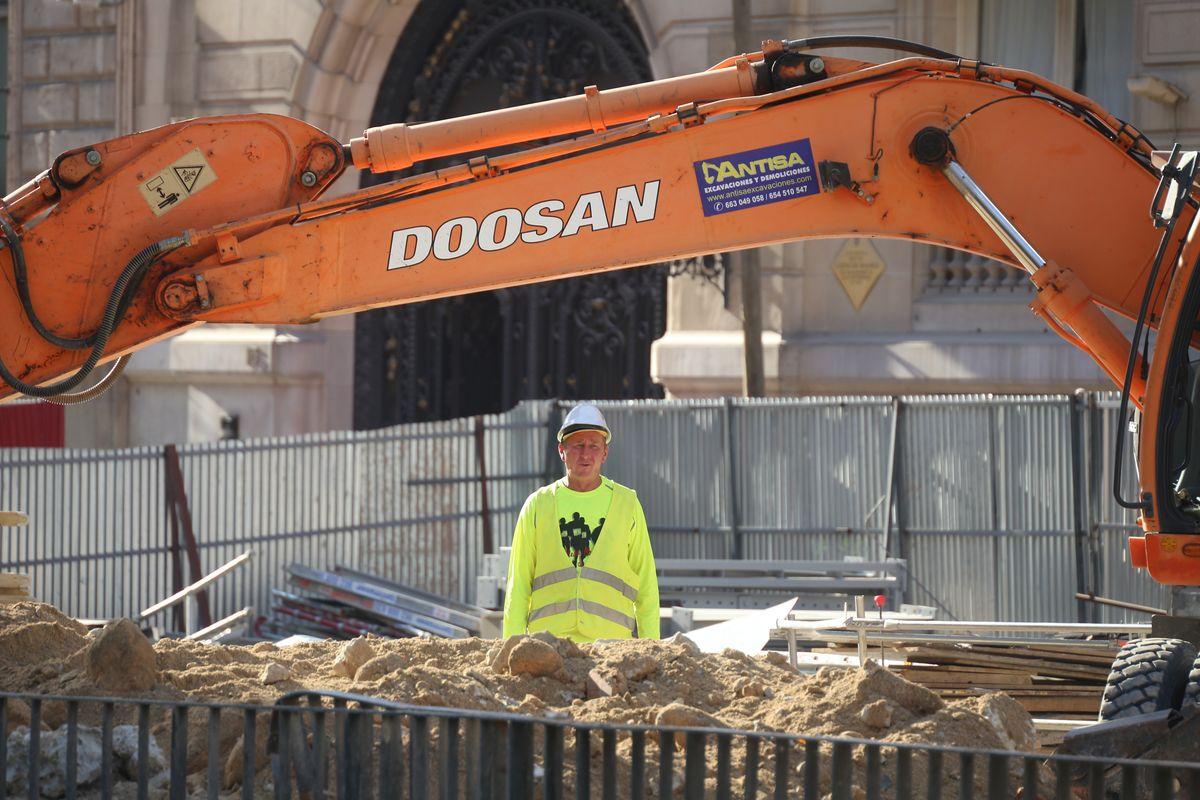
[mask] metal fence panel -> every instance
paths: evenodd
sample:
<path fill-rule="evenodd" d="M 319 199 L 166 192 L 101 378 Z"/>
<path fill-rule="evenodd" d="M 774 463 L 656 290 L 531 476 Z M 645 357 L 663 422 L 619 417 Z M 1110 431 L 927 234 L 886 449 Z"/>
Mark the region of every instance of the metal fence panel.
<path fill-rule="evenodd" d="M 839 559 L 903 556 L 911 562 L 907 600 L 936 606 L 958 619 L 1074 620 L 1081 611 L 1072 595 L 1079 584 L 1101 594 L 1163 608 L 1168 593 L 1128 565 L 1125 538 L 1135 530 L 1133 516 L 1110 500 L 1116 398 L 1105 396 L 947 396 L 600 402 L 615 435 L 605 473 L 639 491 L 659 558 Z M 552 435 L 567 405 L 533 401 L 483 419 L 482 441 L 474 418 L 355 432 L 180 446 L 178 452 L 203 568 L 208 571 L 249 548 L 257 553 L 252 565 L 219 582 L 211 591 L 214 615 L 252 605 L 262 613 L 292 560 L 328 568 L 340 563 L 469 602 L 488 534 L 495 548 L 509 543 L 518 511 L 533 488 L 561 474 Z M 0 538 L 0 566 L 32 574 L 35 595 L 77 616 L 131 615 L 172 591 L 163 459 L 161 450 L 73 451 L 25 448 L 0 450 L 0 505 L 29 511 L 31 525 Z M 1094 622 L 1139 618 L 1119 609 L 1087 608 Z M 487 514 L 480 482 L 480 440 L 487 477 Z M 1136 489 L 1131 458 L 1125 476 L 1127 497 Z"/>
<path fill-rule="evenodd" d="M 995 559 L 994 537 L 986 535 L 966 535 L 950 532 L 911 533 L 906 537 L 908 566 L 911 585 L 910 602 L 936 607 L 940 618 L 982 620 L 997 619 L 998 564 Z"/>
<path fill-rule="evenodd" d="M 842 529 L 883 531 L 892 413 L 890 398 L 809 398 L 789 401 L 767 400 L 743 401 L 733 404 L 738 456 L 735 463 L 741 525 L 750 528 L 772 528 L 782 530 Z"/>
<path fill-rule="evenodd" d="M 721 400 L 672 402 L 598 402 L 614 435 L 604 474 L 636 490 L 652 527 L 654 551 L 659 558 L 728 558 L 734 555 L 729 523 L 732 518 L 728 430 L 730 410 Z"/>
<path fill-rule="evenodd" d="M 462 601 L 471 601 L 483 550 L 483 513 L 475 419 L 401 426 L 370 432 L 343 432 L 262 440 L 210 442 L 177 448 L 202 569 L 211 570 L 248 549 L 256 554 L 250 564 L 215 584 L 209 591 L 214 617 L 251 605 L 262 614 L 270 605 L 270 590 L 286 583 L 285 567 L 293 561 L 330 568 L 339 564 L 378 574 Z M 126 451 L 0 450 L 0 504 L 28 511 L 31 524 L 0 539 L 0 565 L 30 574 L 35 596 L 79 617 L 132 616 L 173 591 L 162 450 L 141 448 Z M 508 542 L 520 503 L 539 483 L 543 470 L 546 403 L 531 403 L 482 420 L 494 548 Z"/>
<path fill-rule="evenodd" d="M 980 531 L 997 529 L 999 518 L 992 479 L 996 466 L 996 442 L 993 407 L 985 402 L 968 402 L 963 398 L 936 397 L 932 398 L 906 398 L 901 433 L 903 464 L 901 471 L 902 523 L 905 528 L 926 531 Z"/>

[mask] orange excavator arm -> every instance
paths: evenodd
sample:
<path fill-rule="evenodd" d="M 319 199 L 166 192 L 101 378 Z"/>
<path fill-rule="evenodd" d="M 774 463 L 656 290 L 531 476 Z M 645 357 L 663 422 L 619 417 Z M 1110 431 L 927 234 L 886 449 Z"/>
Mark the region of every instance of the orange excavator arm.
<path fill-rule="evenodd" d="M 64 153 L 48 171 L 7 197 L 0 218 L 8 253 L 0 257 L 0 396 L 71 393 L 94 366 L 201 323 L 304 323 L 365 309 L 804 238 L 861 236 L 905 239 L 956 248 L 1026 268 L 1039 288 L 1034 310 L 1120 382 L 1130 346 L 1100 308 L 1135 317 L 1160 237 L 1146 214 L 1158 181 L 1147 140 L 1086 98 L 1028 73 L 972 62 L 917 46 L 918 55 L 883 64 L 818 57 L 801 42 L 767 42 L 763 52 L 736 57 L 704 73 L 569 98 L 439 122 L 378 127 L 345 146 L 302 122 L 270 115 L 199 118 Z M 348 167 L 385 172 L 460 153 L 465 163 L 327 199 L 320 194 Z M 572 137 L 490 158 L 479 152 L 564 134 Z M 1006 224 L 1033 247 L 1030 256 L 1004 232 Z M 1137 375 L 1133 395 L 1140 402 L 1143 383 Z"/>

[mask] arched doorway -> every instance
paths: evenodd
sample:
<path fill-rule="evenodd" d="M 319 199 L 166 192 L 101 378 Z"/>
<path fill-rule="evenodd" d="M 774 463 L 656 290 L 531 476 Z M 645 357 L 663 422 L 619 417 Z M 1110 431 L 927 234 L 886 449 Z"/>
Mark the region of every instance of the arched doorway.
<path fill-rule="evenodd" d="M 662 394 L 649 375 L 650 344 L 665 331 L 666 268 L 655 266 L 371 311 L 357 316 L 355 336 L 355 429 L 500 411 L 522 399 L 547 397 L 644 398 Z M 414 12 L 390 60 L 374 110 L 372 124 L 439 119 L 581 93 L 589 83 L 605 88 L 651 79 L 645 46 L 622 0 L 424 0 Z M 434 160 L 415 165 L 412 171 L 423 171 L 444 165 Z"/>

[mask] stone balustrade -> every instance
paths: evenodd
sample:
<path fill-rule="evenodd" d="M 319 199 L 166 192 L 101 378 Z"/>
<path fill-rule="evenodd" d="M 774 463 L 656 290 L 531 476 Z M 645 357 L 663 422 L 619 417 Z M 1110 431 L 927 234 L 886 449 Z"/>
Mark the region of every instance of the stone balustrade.
<path fill-rule="evenodd" d="M 986 258 L 947 248 L 935 248 L 927 266 L 927 280 L 922 292 L 925 297 L 942 295 L 959 296 L 973 294 L 995 296 L 1009 296 L 1025 300 L 1033 293 L 1033 286 L 1023 270 Z"/>

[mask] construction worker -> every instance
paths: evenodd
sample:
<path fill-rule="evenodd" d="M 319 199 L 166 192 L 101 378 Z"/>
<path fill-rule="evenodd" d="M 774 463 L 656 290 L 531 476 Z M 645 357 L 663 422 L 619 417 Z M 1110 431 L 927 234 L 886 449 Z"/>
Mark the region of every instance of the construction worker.
<path fill-rule="evenodd" d="M 612 435 L 601 412 L 595 405 L 579 404 L 568 413 L 557 435 L 559 455 L 565 467 L 565 477 L 530 494 L 520 513 L 514 534 L 505 595 L 503 636 L 544 631 L 579 642 L 610 639 L 659 637 L 659 595 L 655 566 L 644 513 L 634 491 L 601 475 Z"/>

